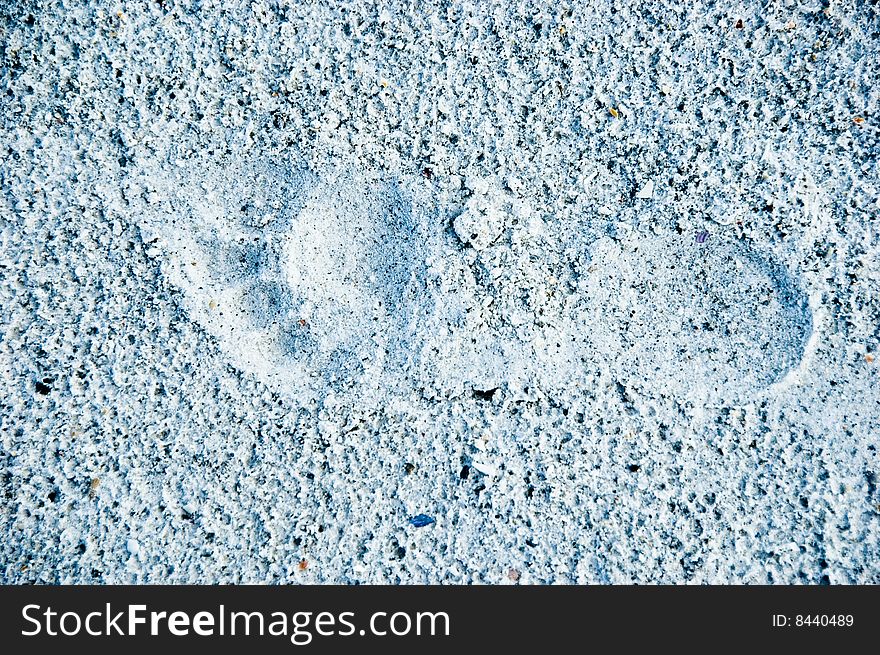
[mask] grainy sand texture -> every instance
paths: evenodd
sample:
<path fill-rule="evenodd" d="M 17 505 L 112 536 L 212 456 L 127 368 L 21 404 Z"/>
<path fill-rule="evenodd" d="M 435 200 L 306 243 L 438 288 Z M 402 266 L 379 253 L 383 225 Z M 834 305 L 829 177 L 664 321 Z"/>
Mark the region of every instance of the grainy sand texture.
<path fill-rule="evenodd" d="M 0 5 L 0 465 L 2 469 L 0 576 L 4 582 L 92 583 L 880 583 L 880 195 L 880 17 L 870 1 L 401 2 L 8 0 Z"/>

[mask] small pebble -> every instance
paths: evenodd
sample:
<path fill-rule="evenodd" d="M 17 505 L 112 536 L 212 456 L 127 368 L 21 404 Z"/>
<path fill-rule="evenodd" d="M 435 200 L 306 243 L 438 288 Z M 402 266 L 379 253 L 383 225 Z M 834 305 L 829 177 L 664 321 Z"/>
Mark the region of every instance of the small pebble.
<path fill-rule="evenodd" d="M 417 528 L 424 527 L 433 523 L 435 523 L 435 519 L 427 515 L 423 514 L 418 515 L 414 516 L 409 519 L 410 524 Z"/>
<path fill-rule="evenodd" d="M 638 198 L 643 199 L 649 199 L 653 197 L 654 185 L 653 181 L 649 180 L 636 194 Z"/>

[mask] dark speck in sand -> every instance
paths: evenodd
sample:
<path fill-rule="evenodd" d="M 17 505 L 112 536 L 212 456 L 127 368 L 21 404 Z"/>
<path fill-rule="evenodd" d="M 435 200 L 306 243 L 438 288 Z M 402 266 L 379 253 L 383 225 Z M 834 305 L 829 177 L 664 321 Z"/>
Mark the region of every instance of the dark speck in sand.
<path fill-rule="evenodd" d="M 435 519 L 427 515 L 423 514 L 419 514 L 409 519 L 410 524 L 417 528 L 424 527 L 433 523 L 435 523 Z"/>

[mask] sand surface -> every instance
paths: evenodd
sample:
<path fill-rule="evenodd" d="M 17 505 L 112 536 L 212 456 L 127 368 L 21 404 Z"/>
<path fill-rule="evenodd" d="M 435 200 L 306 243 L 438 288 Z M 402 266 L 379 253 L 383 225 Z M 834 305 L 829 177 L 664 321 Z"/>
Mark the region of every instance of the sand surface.
<path fill-rule="evenodd" d="M 585 583 L 880 583 L 880 200 L 880 16 L 868 2 L 450 2 L 15 1 L 0 6 L 0 459 L 3 475 L 0 576 L 4 582 Z"/>

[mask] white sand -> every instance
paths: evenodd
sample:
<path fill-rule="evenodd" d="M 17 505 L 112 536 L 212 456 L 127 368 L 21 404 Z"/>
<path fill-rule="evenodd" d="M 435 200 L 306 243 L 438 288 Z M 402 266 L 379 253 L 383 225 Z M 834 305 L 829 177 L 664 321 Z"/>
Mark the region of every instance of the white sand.
<path fill-rule="evenodd" d="M 880 420 L 880 230 L 878 192 L 880 17 L 863 3 L 616 3 L 389 3 L 202 2 L 5 3 L 2 27 L 2 142 L 0 228 L 3 504 L 2 579 L 6 582 L 880 583 Z M 408 519 L 420 513 L 437 521 L 417 528 Z"/>

